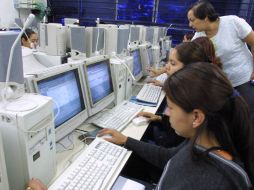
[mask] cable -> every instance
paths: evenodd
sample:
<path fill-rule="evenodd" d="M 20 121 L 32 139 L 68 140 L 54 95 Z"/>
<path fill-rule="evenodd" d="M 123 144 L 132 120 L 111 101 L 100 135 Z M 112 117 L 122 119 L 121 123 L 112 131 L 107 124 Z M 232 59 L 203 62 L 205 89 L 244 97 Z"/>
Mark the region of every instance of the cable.
<path fill-rule="evenodd" d="M 89 132 L 89 131 L 84 130 L 80 129 L 75 129 L 75 131 L 79 133 L 82 134 Z M 80 131 L 81 132 L 79 132 L 79 131 Z M 81 133 L 82 132 L 84 133 Z"/>
<path fill-rule="evenodd" d="M 68 135 L 67 138 L 71 143 L 70 147 L 71 146 L 73 146 L 69 148 L 67 147 L 63 144 L 59 142 L 55 143 L 60 145 L 65 149 L 62 151 L 57 151 L 59 152 L 57 153 L 62 152 L 70 150 L 73 150 L 75 148 L 74 143 L 70 138 L 70 136 L 72 133 Z"/>
<path fill-rule="evenodd" d="M 131 26 L 133 25 L 130 25 L 129 28 L 129 32 L 128 41 L 128 45 L 130 45 L 131 32 Z"/>
<path fill-rule="evenodd" d="M 30 44 L 31 43 L 32 43 L 29 38 L 25 30 L 24 33 L 27 38 Z M 15 22 L 14 21 L 14 25 L 15 25 L 21 30 L 23 29 Z"/>
<path fill-rule="evenodd" d="M 54 114 L 54 120 L 57 118 L 60 112 L 60 108 L 58 107 L 60 107 L 56 101 L 52 98 L 51 98 L 54 103 L 56 104 L 57 110 L 56 114 Z"/>
<path fill-rule="evenodd" d="M 166 29 L 164 35 L 165 37 L 167 35 L 167 31 L 170 29 L 173 24 L 170 24 Z"/>
<path fill-rule="evenodd" d="M 99 28 L 97 26 L 97 31 L 98 35 L 97 33 L 96 47 L 95 54 L 99 54 L 98 50 L 98 46 L 99 36 Z"/>

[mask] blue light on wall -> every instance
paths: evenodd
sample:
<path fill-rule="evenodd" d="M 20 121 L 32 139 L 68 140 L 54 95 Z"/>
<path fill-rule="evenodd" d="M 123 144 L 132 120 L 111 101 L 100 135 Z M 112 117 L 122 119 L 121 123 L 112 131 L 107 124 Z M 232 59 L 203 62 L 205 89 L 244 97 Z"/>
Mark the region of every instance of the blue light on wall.
<path fill-rule="evenodd" d="M 134 0 L 130 1 L 126 0 L 119 0 L 118 3 L 117 12 L 118 10 L 118 15 L 117 19 L 119 20 L 123 20 L 138 21 L 152 22 L 154 4 L 154 1 L 152 0 Z"/>

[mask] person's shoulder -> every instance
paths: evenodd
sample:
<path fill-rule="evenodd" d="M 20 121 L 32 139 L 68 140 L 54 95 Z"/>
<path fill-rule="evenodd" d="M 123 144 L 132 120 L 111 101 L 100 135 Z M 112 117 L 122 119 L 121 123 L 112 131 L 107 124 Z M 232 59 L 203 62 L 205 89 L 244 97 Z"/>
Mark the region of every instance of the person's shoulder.
<path fill-rule="evenodd" d="M 22 46 L 22 56 L 25 57 L 23 56 L 28 56 L 32 54 L 33 53 L 32 49 L 28 48 L 29 47 Z"/>
<path fill-rule="evenodd" d="M 235 15 L 228 15 L 226 16 L 221 16 L 220 18 L 222 22 L 234 22 L 240 20 L 241 20 L 241 18 Z"/>
<path fill-rule="evenodd" d="M 205 32 L 201 31 L 203 32 L 195 32 L 195 33 L 192 39 L 190 40 L 192 41 L 196 39 L 197 38 L 201 37 L 205 37 L 206 36 Z"/>

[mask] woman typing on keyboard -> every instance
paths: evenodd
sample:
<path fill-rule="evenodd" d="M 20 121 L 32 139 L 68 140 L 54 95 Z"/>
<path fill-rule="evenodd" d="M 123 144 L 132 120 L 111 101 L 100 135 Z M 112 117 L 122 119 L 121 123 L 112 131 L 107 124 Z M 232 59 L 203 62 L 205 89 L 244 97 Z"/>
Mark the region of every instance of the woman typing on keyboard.
<path fill-rule="evenodd" d="M 143 142 L 125 136 L 114 130 L 104 129 L 98 134 L 102 135 L 109 134 L 113 137 L 106 140 L 116 144 L 123 145 L 128 149 L 133 151 L 141 157 L 157 167 L 164 168 L 164 171 L 155 189 L 175 189 L 180 190 L 193 189 L 197 190 L 231 189 L 252 189 L 252 184 L 254 184 L 254 142 L 248 107 L 238 92 L 232 86 L 227 78 L 217 66 L 201 62 L 201 63 L 190 64 L 170 76 L 166 81 L 163 87 L 166 93 L 168 106 L 170 110 L 170 122 L 172 127 L 178 135 L 187 138 L 184 142 L 177 147 L 168 149 Z"/>

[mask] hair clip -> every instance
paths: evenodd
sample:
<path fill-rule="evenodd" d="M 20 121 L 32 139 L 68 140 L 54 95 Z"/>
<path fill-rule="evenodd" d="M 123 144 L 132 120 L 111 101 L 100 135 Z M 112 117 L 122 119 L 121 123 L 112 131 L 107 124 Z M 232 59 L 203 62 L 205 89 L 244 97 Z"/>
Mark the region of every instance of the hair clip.
<path fill-rule="evenodd" d="M 231 94 L 230 98 L 233 99 L 240 96 L 240 93 L 235 89 L 234 89 L 232 94 Z"/>

